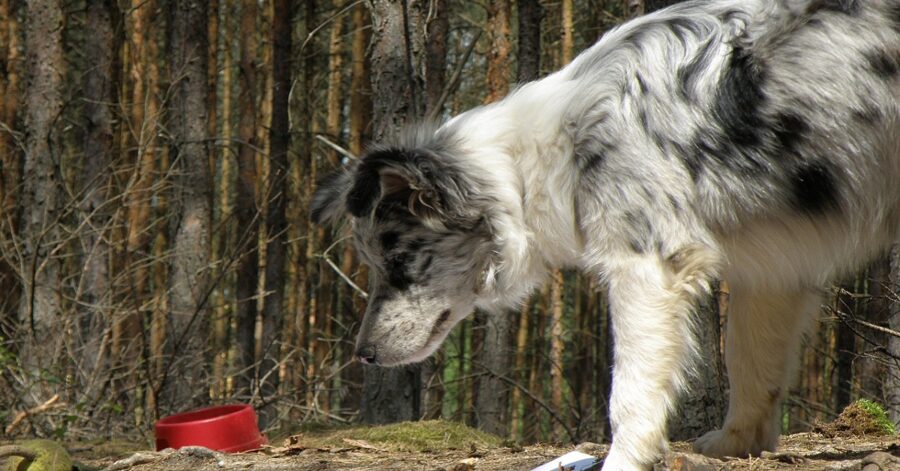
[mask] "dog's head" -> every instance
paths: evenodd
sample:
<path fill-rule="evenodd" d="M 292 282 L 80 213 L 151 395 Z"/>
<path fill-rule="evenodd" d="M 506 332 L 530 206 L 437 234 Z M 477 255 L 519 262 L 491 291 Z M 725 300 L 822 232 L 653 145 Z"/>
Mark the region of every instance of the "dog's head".
<path fill-rule="evenodd" d="M 320 182 L 312 202 L 312 217 L 317 222 L 351 216 L 354 242 L 361 258 L 370 268 L 369 300 L 357 341 L 357 357 L 364 362 L 387 366 L 422 361 L 437 349 L 453 327 L 472 311 L 479 293 L 489 281 L 495 248 L 487 218 L 488 201 L 480 191 L 482 184 L 477 176 L 465 171 L 449 149 L 398 148 L 379 148 L 369 153 L 350 169 L 333 174 Z"/>

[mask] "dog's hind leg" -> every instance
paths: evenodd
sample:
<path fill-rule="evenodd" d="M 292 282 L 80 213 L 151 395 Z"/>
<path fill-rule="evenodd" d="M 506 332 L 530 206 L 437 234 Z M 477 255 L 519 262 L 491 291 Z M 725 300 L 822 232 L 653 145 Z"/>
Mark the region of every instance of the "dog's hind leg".
<path fill-rule="evenodd" d="M 760 292 L 756 293 L 742 292 L 739 287 L 732 287 L 726 337 L 726 363 L 730 386 L 729 409 L 722 429 L 710 432 L 698 439 L 694 445 L 696 451 L 712 457 L 758 455 L 763 451 L 772 451 L 776 448 L 781 427 L 781 401 L 797 369 L 802 335 L 820 304 L 820 297 L 813 290 L 801 290 L 791 293 Z"/>
<path fill-rule="evenodd" d="M 606 275 L 609 282 L 611 315 L 614 337 L 614 367 L 610 413 L 613 435 L 612 447 L 603 467 L 603 471 L 647 469 L 663 455 L 667 445 L 667 418 L 685 382 L 685 372 L 694 357 L 695 349 L 691 326 L 691 317 L 696 296 L 706 292 L 715 265 L 713 256 L 702 250 L 683 251 L 683 256 L 664 259 L 655 254 L 633 255 L 607 270 Z"/>

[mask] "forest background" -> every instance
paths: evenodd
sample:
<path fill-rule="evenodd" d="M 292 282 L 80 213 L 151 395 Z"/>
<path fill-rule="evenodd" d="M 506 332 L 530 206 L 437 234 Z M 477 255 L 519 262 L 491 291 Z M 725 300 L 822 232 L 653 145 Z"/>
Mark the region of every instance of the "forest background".
<path fill-rule="evenodd" d="M 309 223 L 308 204 L 318 178 L 359 156 L 368 144 L 423 116 L 441 120 L 504 96 L 513 86 L 554 71 L 616 24 L 674 1 L 604 0 L 399 1 L 181 0 L 0 0 L 0 422 L 3 434 L 78 438 L 148 436 L 156 418 L 197 406 L 238 401 L 254 403 L 267 429 L 312 422 L 388 422 L 442 417 L 525 442 L 601 440 L 610 438 L 606 409 L 610 386 L 611 338 L 603 286 L 575 272 L 560 271 L 518 311 L 474 316 L 462 323 L 434 358 L 414 367 L 386 370 L 366 367 L 353 360 L 353 339 L 365 305 L 366 269 L 359 262 L 343 228 L 320 228 Z M 900 260 L 896 253 L 833 287 L 802 353 L 802 367 L 784 407 L 784 431 L 801 431 L 832 417 L 857 397 L 884 403 L 893 422 L 900 422 Z M 705 364 L 670 429 L 674 438 L 692 438 L 719 425 L 724 415 L 723 327 L 728 315 L 727 283 L 698 312 Z"/>

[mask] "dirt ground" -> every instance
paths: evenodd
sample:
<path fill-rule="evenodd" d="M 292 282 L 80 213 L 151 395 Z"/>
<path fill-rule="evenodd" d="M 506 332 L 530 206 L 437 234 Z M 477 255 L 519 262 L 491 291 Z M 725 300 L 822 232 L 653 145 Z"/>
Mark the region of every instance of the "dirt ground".
<path fill-rule="evenodd" d="M 97 450 L 85 448 L 73 450 L 73 457 L 93 469 L 149 471 L 153 470 L 216 471 L 224 469 L 248 469 L 265 471 L 376 470 L 443 470 L 452 471 L 529 470 L 576 448 L 545 445 L 519 447 L 510 444 L 483 448 L 473 444 L 462 449 L 412 451 L 392 450 L 375 443 L 346 437 L 341 439 L 343 446 L 290 447 L 278 446 L 255 452 L 239 454 L 221 454 L 201 448 L 189 448 L 176 451 L 153 452 L 143 451 L 124 456 L 98 456 Z M 900 437 L 873 437 L 829 438 L 813 432 L 784 437 L 778 453 L 750 459 L 713 460 L 689 453 L 690 443 L 675 443 L 665 462 L 657 465 L 657 470 L 733 470 L 737 471 L 778 470 L 816 471 L 827 470 L 879 471 L 900 470 Z M 605 445 L 582 444 L 577 448 L 602 459 L 607 449 Z"/>

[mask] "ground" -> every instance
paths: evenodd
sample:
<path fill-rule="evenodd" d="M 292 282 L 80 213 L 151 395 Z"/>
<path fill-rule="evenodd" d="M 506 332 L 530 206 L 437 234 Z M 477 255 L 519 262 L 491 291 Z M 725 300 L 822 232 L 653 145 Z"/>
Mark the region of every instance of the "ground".
<path fill-rule="evenodd" d="M 602 459 L 608 450 L 608 446 L 589 443 L 575 445 L 541 445 L 521 446 L 453 422 L 425 421 L 379 426 L 308 427 L 286 439 L 276 439 L 262 450 L 237 454 L 224 454 L 197 447 L 158 452 L 146 450 L 146 445 L 104 441 L 65 444 L 79 471 L 108 470 L 218 471 L 224 469 L 251 469 L 259 471 L 397 470 L 456 471 L 529 470 L 575 449 Z M 860 413 L 859 407 L 850 406 L 832 423 L 817 425 L 814 432 L 785 436 L 777 453 L 767 453 L 755 458 L 716 460 L 691 453 L 691 444 L 682 442 L 673 443 L 664 461 L 655 466 L 654 471 L 757 471 L 780 470 L 807 471 L 900 471 L 900 437 L 891 429 L 876 426 L 879 418 Z M 16 471 L 64 471 L 60 469 L 37 469 L 33 467 Z M 0 443 L 0 454 L 13 448 Z M 29 441 L 21 440 L 16 445 L 27 445 Z M 50 447 L 60 448 L 50 441 Z"/>
<path fill-rule="evenodd" d="M 453 471 L 528 470 L 573 450 L 575 446 L 544 445 L 518 446 L 453 423 L 433 421 L 415 424 L 397 425 L 387 429 L 374 427 L 346 428 L 305 432 L 261 451 L 229 455 L 198 448 L 159 452 L 125 450 L 122 446 L 114 450 L 103 445 L 70 447 L 74 459 L 89 467 L 83 469 L 131 470 L 206 471 L 229 469 L 250 469 L 263 471 L 388 470 L 440 470 Z M 689 452 L 690 443 L 674 443 L 665 463 L 658 464 L 656 470 L 729 470 L 740 471 L 781 470 L 807 471 L 836 470 L 857 471 L 900 470 L 900 436 L 846 436 L 828 437 L 816 432 L 784 436 L 778 453 L 747 459 L 712 460 Z M 581 451 L 603 458 L 607 446 L 586 443 L 578 446 Z"/>

